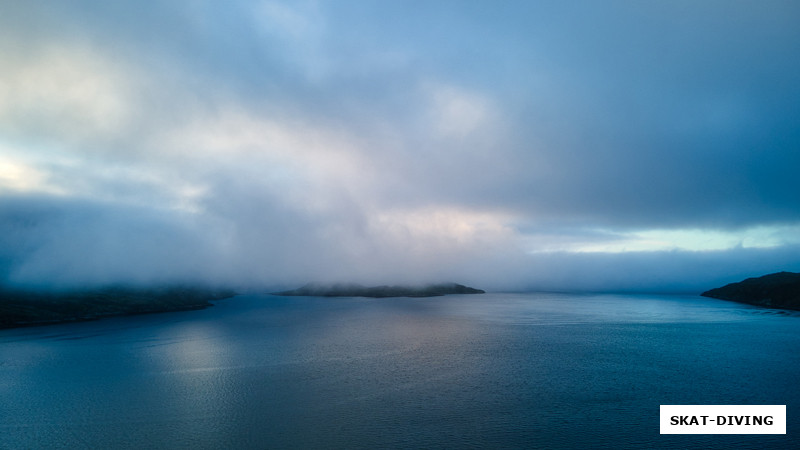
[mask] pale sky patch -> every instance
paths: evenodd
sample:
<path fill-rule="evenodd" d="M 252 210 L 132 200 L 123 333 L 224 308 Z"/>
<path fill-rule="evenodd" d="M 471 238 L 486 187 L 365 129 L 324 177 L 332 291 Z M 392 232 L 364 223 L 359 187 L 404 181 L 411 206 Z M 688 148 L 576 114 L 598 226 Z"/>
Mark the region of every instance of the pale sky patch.
<path fill-rule="evenodd" d="M 630 232 L 615 232 L 611 230 L 592 230 L 593 239 L 581 242 L 580 233 L 560 238 L 556 234 L 544 237 L 528 236 L 528 240 L 535 249 L 533 253 L 562 252 L 585 253 L 608 253 L 678 251 L 721 251 L 742 248 L 768 249 L 786 245 L 800 245 L 800 225 L 786 225 L 760 226 L 737 230 L 691 229 L 678 229 L 646 230 Z"/>

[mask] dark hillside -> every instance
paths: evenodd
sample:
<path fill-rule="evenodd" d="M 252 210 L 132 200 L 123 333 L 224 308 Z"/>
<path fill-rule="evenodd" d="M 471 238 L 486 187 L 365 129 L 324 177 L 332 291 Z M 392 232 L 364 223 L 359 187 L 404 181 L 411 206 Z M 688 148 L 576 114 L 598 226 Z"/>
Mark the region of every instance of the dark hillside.
<path fill-rule="evenodd" d="M 81 291 L 51 292 L 30 291 L 0 287 L 0 328 L 5 328 L 97 319 L 110 316 L 201 309 L 212 305 L 210 301 L 234 296 L 233 291 L 180 287 L 148 288 L 113 287 Z"/>
<path fill-rule="evenodd" d="M 425 286 L 381 286 L 367 287 L 357 284 L 315 284 L 311 283 L 297 289 L 276 293 L 276 295 L 291 296 L 350 297 L 371 297 L 376 298 L 399 297 L 429 297 L 453 294 L 481 294 L 485 291 L 454 283 L 433 284 Z"/>
<path fill-rule="evenodd" d="M 732 301 L 767 307 L 800 310 L 800 273 L 780 272 L 756 278 L 749 278 L 743 281 L 729 284 L 725 286 L 707 291 L 701 294 L 703 296 Z"/>

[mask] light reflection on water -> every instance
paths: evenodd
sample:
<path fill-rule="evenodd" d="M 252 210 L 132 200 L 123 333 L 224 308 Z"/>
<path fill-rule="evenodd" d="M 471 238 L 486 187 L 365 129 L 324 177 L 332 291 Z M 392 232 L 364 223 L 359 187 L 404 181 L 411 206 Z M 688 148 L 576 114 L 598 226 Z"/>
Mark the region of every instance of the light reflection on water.
<path fill-rule="evenodd" d="M 0 337 L 0 448 L 407 448 L 430 447 L 529 448 L 611 448 L 767 446 L 771 448 L 796 448 L 800 397 L 795 381 L 800 370 L 800 316 L 699 297 L 543 294 L 488 294 L 419 299 L 290 298 L 252 295 L 226 300 L 207 310 L 113 319 L 87 323 L 2 331 Z M 788 436 L 659 436 L 658 404 L 727 404 L 787 404 Z"/>

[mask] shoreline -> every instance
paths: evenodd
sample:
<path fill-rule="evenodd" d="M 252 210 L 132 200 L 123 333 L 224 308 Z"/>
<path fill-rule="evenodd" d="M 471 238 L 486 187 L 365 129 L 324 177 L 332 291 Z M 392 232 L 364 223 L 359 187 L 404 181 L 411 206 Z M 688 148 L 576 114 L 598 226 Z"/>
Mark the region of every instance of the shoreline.
<path fill-rule="evenodd" d="M 8 329 L 100 320 L 104 318 L 145 314 L 199 310 L 214 306 L 211 302 L 235 296 L 235 291 L 224 289 L 207 289 L 180 287 L 167 287 L 152 289 L 121 287 L 114 287 L 79 291 L 57 292 L 42 292 L 0 288 L 0 329 Z"/>

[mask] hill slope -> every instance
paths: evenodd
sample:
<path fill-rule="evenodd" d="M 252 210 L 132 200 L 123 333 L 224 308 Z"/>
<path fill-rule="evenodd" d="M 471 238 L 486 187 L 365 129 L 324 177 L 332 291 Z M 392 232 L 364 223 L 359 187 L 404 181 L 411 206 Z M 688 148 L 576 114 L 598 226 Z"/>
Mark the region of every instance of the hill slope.
<path fill-rule="evenodd" d="M 210 301 L 234 296 L 234 292 L 227 290 L 216 290 L 182 287 L 170 287 L 145 289 L 137 288 L 117 287 L 67 292 L 46 292 L 26 291 L 0 287 L 0 328 L 8 328 L 76 321 L 91 320 L 111 316 L 199 309 L 211 306 Z"/>
<path fill-rule="evenodd" d="M 701 294 L 703 296 L 732 301 L 767 307 L 800 310 L 800 273 L 780 272 L 756 278 L 749 278 L 743 281 L 729 284 L 725 286 L 707 291 Z"/>
<path fill-rule="evenodd" d="M 334 297 L 368 297 L 377 298 L 400 297 L 426 297 L 441 296 L 451 294 L 481 294 L 485 291 L 454 283 L 445 283 L 422 286 L 380 286 L 368 287 L 357 284 L 317 284 L 311 283 L 297 289 L 275 293 L 275 295 L 290 296 L 311 296 Z"/>

